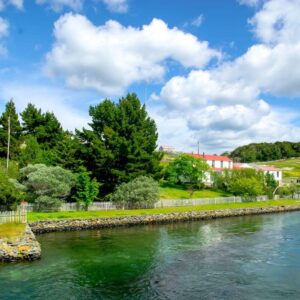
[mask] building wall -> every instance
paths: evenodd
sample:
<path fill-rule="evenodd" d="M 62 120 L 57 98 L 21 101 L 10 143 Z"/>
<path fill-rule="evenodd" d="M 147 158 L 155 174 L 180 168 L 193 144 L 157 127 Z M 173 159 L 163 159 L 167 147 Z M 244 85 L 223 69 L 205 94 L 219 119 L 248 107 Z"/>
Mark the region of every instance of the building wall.
<path fill-rule="evenodd" d="M 211 160 L 206 160 L 206 161 L 210 167 L 215 168 L 226 168 L 224 169 L 231 168 L 229 169 L 233 168 L 233 163 L 230 161 L 221 161 L 217 160 L 213 161 Z"/>
<path fill-rule="evenodd" d="M 264 171 L 264 175 L 265 174 L 269 173 L 273 175 L 275 180 L 281 182 L 282 180 L 282 171 L 277 171 L 273 170 L 275 171 Z"/>

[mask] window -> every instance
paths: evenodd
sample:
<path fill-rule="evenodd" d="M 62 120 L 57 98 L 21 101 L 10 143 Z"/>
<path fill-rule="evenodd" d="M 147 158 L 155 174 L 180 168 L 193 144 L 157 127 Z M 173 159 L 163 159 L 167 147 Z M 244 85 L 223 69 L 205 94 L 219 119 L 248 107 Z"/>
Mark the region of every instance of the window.
<path fill-rule="evenodd" d="M 215 167 L 215 161 L 213 159 L 212 163 L 212 167 Z"/>
<path fill-rule="evenodd" d="M 279 171 L 277 171 L 277 178 L 279 178 Z"/>
<path fill-rule="evenodd" d="M 221 161 L 221 168 L 223 168 L 223 161 Z"/>

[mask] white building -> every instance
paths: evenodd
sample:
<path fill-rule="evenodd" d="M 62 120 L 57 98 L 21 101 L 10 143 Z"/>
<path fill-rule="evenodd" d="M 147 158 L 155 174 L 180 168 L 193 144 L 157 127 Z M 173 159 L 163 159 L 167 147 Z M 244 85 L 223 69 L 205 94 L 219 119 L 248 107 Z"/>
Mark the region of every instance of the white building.
<path fill-rule="evenodd" d="M 258 165 L 243 163 L 233 163 L 232 159 L 226 156 L 214 155 L 206 154 L 202 153 L 204 154 L 192 154 L 193 157 L 197 158 L 202 159 L 207 162 L 207 164 L 211 167 L 210 171 L 219 172 L 223 172 L 224 170 L 237 169 L 245 169 L 249 168 L 258 170 L 264 172 L 264 174 L 268 173 L 273 175 L 275 180 L 279 182 L 279 184 L 282 180 L 282 171 L 279 169 L 272 166 L 264 165 Z M 212 175 L 211 177 L 211 172 L 207 172 L 206 175 L 206 180 L 203 182 L 207 185 L 211 185 L 213 182 Z"/>
<path fill-rule="evenodd" d="M 233 169 L 233 162 L 229 157 L 225 156 L 215 155 L 206 154 L 202 153 L 204 154 L 192 154 L 193 157 L 197 158 L 202 159 L 211 167 L 210 171 L 219 172 L 221 172 L 228 169 Z M 211 177 L 211 172 L 207 172 L 206 174 L 206 178 L 204 182 L 207 185 L 211 185 L 213 182 L 212 175 Z"/>
<path fill-rule="evenodd" d="M 160 146 L 158 150 L 160 151 L 158 152 L 170 153 L 171 153 L 171 154 L 176 152 L 175 148 L 171 146 Z"/>

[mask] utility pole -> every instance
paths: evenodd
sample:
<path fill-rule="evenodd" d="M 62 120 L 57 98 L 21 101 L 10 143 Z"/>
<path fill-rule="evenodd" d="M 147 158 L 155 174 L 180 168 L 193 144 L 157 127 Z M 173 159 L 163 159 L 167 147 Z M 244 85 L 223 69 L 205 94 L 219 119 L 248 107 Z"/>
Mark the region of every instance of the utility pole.
<path fill-rule="evenodd" d="M 10 138 L 11 132 L 11 124 L 10 115 L 8 118 L 8 137 L 7 152 L 7 172 L 9 168 L 9 164 L 10 150 L 10 140 L 11 136 Z"/>

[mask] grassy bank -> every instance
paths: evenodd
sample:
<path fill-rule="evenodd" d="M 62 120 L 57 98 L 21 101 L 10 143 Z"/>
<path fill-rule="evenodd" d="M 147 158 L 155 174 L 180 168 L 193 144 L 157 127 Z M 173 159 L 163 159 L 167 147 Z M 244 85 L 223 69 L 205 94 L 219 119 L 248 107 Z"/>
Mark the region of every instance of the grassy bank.
<path fill-rule="evenodd" d="M 3 238 L 8 239 L 12 239 L 14 238 L 22 235 L 25 229 L 25 224 L 13 223 L 8 223 L 6 224 L 0 224 L 0 239 Z"/>
<path fill-rule="evenodd" d="M 197 190 L 191 195 L 189 190 L 188 190 L 183 186 L 172 184 L 165 183 L 161 183 L 160 188 L 160 199 L 166 200 L 167 199 L 179 199 L 200 198 L 209 198 L 226 197 L 231 196 L 231 194 L 221 191 L 210 189 L 205 189 Z"/>
<path fill-rule="evenodd" d="M 28 213 L 28 222 L 43 220 L 58 219 L 87 218 L 109 218 L 125 216 L 134 216 L 150 214 L 172 213 L 177 212 L 200 211 L 210 210 L 231 209 L 247 208 L 256 207 L 278 206 L 287 205 L 300 205 L 300 200 L 278 200 L 276 201 L 256 202 L 238 203 L 218 204 L 204 205 L 194 206 L 176 207 L 166 208 L 148 209 L 126 210 L 97 211 L 91 211 L 69 212 L 54 212 L 44 213 L 40 212 Z"/>
<path fill-rule="evenodd" d="M 295 177 L 299 177 L 300 179 L 300 159 L 299 157 L 297 158 L 293 158 L 282 160 L 271 161 L 265 162 L 260 162 L 257 164 L 270 165 L 274 166 L 283 170 L 283 176 L 284 178 Z"/>

